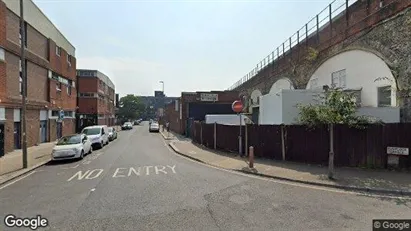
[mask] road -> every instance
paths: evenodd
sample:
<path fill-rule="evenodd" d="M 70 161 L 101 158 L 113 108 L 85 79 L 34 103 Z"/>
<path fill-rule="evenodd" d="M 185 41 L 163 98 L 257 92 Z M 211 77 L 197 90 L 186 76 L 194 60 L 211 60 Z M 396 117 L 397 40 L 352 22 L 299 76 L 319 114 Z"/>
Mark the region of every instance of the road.
<path fill-rule="evenodd" d="M 0 230 L 11 230 L 5 226 L 3 219 L 6 215 L 13 214 L 19 217 L 32 217 L 39 215 L 49 220 L 47 230 L 277 230 L 372 230 L 372 218 L 411 218 L 411 201 L 404 198 L 388 198 L 362 195 L 341 191 L 290 184 L 213 168 L 184 158 L 172 152 L 159 134 L 148 132 L 147 124 L 136 126 L 133 130 L 120 132 L 118 139 L 102 149 L 94 152 L 83 160 L 48 164 L 10 184 L 0 186 L 0 211 L 1 223 Z"/>

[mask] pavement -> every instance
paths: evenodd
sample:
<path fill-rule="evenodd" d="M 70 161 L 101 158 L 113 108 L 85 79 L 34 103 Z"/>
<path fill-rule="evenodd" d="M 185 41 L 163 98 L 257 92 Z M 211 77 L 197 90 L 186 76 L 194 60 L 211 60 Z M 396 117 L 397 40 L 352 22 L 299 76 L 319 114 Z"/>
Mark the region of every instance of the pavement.
<path fill-rule="evenodd" d="M 30 171 L 40 166 L 45 164 L 50 161 L 51 157 L 51 151 L 54 146 L 54 142 L 50 142 L 48 143 L 43 143 L 37 146 L 29 147 L 27 151 L 28 155 L 28 168 L 23 169 L 22 155 L 22 150 L 16 150 L 12 152 L 8 153 L 1 158 L 0 159 L 0 184 L 4 183 Z"/>
<path fill-rule="evenodd" d="M 190 139 L 185 138 L 184 140 L 177 138 L 182 136 L 170 132 L 168 139 L 173 150 L 180 154 L 197 161 L 217 167 L 283 180 L 321 186 L 351 190 L 381 193 L 407 195 L 411 195 L 411 173 L 407 172 L 399 172 L 384 170 L 377 170 L 353 168 L 336 168 L 336 180 L 329 180 L 327 176 L 328 168 L 321 166 L 270 160 L 264 159 L 256 159 L 254 163 L 254 168 L 250 169 L 248 159 L 231 154 L 207 148 L 198 144 L 192 143 Z"/>
<path fill-rule="evenodd" d="M 176 154 L 168 145 L 169 140 L 164 140 L 160 133 L 148 133 L 148 124 L 144 123 L 128 131 L 119 132 L 118 138 L 107 146 L 88 155 L 81 161 L 67 161 L 48 163 L 14 180 L 0 186 L 0 230 L 16 230 L 5 226 L 4 218 L 10 213 L 20 218 L 39 216 L 48 220 L 48 225 L 44 230 L 210 230 L 371 230 L 373 218 L 387 218 L 406 219 L 411 217 L 411 198 L 396 196 L 386 196 L 354 193 L 336 189 L 332 190 L 321 187 L 311 187 L 301 184 L 289 183 L 212 167 L 189 159 Z"/>

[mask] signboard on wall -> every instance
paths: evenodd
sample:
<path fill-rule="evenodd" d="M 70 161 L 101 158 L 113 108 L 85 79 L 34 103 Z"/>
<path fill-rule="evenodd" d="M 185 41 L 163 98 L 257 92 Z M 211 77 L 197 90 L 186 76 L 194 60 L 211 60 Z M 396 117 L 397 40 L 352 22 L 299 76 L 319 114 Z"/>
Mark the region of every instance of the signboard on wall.
<path fill-rule="evenodd" d="M 212 101 L 210 102 L 218 101 L 218 94 L 212 93 L 201 93 L 200 96 L 200 100 L 203 101 L 210 101 L 208 102 Z"/>

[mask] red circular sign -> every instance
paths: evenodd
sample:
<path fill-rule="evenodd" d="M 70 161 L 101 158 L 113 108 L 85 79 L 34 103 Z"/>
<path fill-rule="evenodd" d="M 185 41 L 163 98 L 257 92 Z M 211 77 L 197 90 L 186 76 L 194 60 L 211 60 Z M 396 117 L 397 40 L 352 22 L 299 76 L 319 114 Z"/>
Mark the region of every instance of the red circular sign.
<path fill-rule="evenodd" d="M 232 105 L 232 110 L 237 113 L 238 113 L 242 112 L 243 108 L 243 104 L 242 101 L 238 100 L 237 100 L 233 102 Z"/>

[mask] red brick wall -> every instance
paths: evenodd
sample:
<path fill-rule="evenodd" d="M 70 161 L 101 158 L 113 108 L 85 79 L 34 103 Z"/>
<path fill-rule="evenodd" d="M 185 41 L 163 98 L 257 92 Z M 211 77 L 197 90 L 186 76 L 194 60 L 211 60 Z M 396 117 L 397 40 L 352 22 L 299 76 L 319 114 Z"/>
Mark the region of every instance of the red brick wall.
<path fill-rule="evenodd" d="M 62 134 L 63 136 L 73 134 L 75 133 L 75 128 L 76 122 L 75 124 L 75 119 L 65 118 L 63 121 L 62 130 Z M 57 124 L 56 120 L 52 119 L 50 120 L 49 121 L 49 127 L 50 141 L 55 141 L 57 138 Z"/>
<path fill-rule="evenodd" d="M 32 100 L 37 101 L 44 102 L 48 101 L 48 70 L 33 63 L 29 62 L 27 62 L 27 79 L 28 93 L 27 91 L 28 100 Z"/>
<path fill-rule="evenodd" d="M 48 60 L 48 39 L 45 37 L 39 32 L 27 23 L 27 50 L 31 51 L 34 54 L 46 60 Z"/>
<path fill-rule="evenodd" d="M 79 106 L 78 113 L 83 114 L 93 114 L 97 113 L 98 106 L 97 105 L 97 98 L 79 98 L 78 102 L 79 100 L 78 108 Z"/>
<path fill-rule="evenodd" d="M 7 81 L 6 79 L 7 85 L 7 96 L 16 97 L 20 97 L 19 86 L 19 57 L 15 55 L 8 52 L 6 52 L 5 56 L 7 61 L 6 66 L 6 73 Z"/>
<path fill-rule="evenodd" d="M 10 152 L 14 150 L 14 131 L 13 110 L 15 109 L 11 108 L 6 108 L 5 111 L 6 122 L 5 123 L 5 138 L 4 136 L 5 141 L 4 150 L 5 148 L 5 153 Z"/>
<path fill-rule="evenodd" d="M 49 54 L 50 66 L 52 70 L 71 80 L 76 81 L 76 61 L 74 57 L 71 57 L 71 67 L 67 61 L 67 53 L 62 47 L 61 50 L 61 54 L 60 56 L 56 55 L 56 44 L 53 40 L 49 40 Z"/>
<path fill-rule="evenodd" d="M 56 88 L 58 81 L 57 81 L 53 79 L 49 79 L 50 84 L 49 85 L 50 96 L 51 104 L 51 109 L 58 109 L 59 107 L 65 110 L 75 111 L 76 105 L 77 104 L 76 100 L 77 96 L 77 92 L 76 88 L 72 87 L 71 88 L 71 94 L 70 96 L 67 92 L 67 86 L 63 84 L 61 86 L 61 91 L 57 91 Z"/>
<path fill-rule="evenodd" d="M 379 8 L 380 0 L 375 0 L 367 1 L 363 1 L 358 1 L 351 5 L 348 10 L 348 22 L 347 22 L 345 13 L 342 17 L 332 20 L 331 27 L 329 23 L 318 35 L 318 43 L 316 34 L 312 35 L 308 40 L 300 41 L 300 46 L 294 46 L 291 51 L 281 57 L 273 64 L 269 65 L 261 70 L 258 74 L 235 89 L 237 90 L 250 93 L 257 88 L 261 90 L 263 94 L 268 93 L 271 83 L 283 76 L 291 73 L 292 64 L 295 63 L 296 67 L 303 65 L 307 56 L 307 47 L 315 48 L 319 53 L 319 57 L 329 49 L 345 41 L 353 38 L 361 32 L 371 28 L 380 22 L 393 16 L 411 6 L 411 0 L 384 0 L 383 3 L 384 8 Z M 295 81 L 296 88 L 304 88 L 309 78 L 305 79 L 301 79 L 306 73 L 301 73 L 290 80 Z M 330 32 L 332 26 L 332 33 Z"/>
<path fill-rule="evenodd" d="M 182 133 L 181 122 L 179 115 L 180 117 L 180 107 L 178 111 L 175 110 L 175 102 L 172 103 L 167 105 L 165 110 L 165 115 L 166 121 L 168 121 L 169 122 L 170 130 L 180 134 Z M 180 106 L 180 100 L 178 100 L 178 102 L 179 108 Z"/>
<path fill-rule="evenodd" d="M 26 113 L 26 117 L 27 141 L 27 145 L 28 147 L 33 146 L 39 143 L 39 137 L 40 129 L 39 131 L 40 123 L 39 110 L 27 110 Z"/>
<path fill-rule="evenodd" d="M 77 81 L 78 81 L 78 91 L 81 93 L 89 93 L 93 92 L 97 93 L 98 91 L 98 79 L 96 76 L 95 78 L 89 77 L 79 77 Z"/>
<path fill-rule="evenodd" d="M 13 12 L 7 9 L 6 26 L 6 32 L 7 40 L 11 41 L 16 44 L 19 44 L 19 26 L 20 28 L 19 21 L 19 17 L 13 13 Z"/>
<path fill-rule="evenodd" d="M 64 119 L 63 126 L 63 135 L 67 135 L 74 134 L 75 132 L 75 126 L 76 124 L 75 119 Z"/>
<path fill-rule="evenodd" d="M 6 29 L 6 15 L 7 9 L 4 3 L 0 0 L 0 47 L 5 47 L 6 45 Z M 7 82 L 6 84 L 6 63 L 1 61 L 0 62 L 0 100 L 5 100 Z"/>

